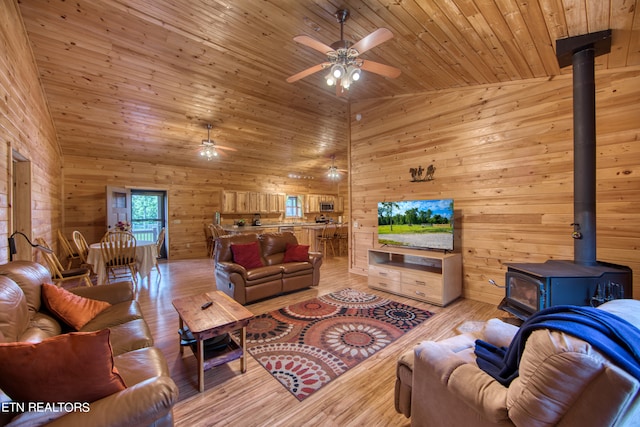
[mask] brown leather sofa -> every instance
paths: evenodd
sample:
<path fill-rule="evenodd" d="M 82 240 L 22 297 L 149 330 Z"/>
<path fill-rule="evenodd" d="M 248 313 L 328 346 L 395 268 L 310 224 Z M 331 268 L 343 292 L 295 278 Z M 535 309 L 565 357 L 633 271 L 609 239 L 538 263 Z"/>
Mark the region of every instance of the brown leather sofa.
<path fill-rule="evenodd" d="M 178 388 L 171 378 L 166 361 L 159 349 L 153 346 L 153 338 L 139 306 L 135 300 L 130 282 L 121 282 L 108 285 L 75 288 L 70 291 L 85 298 L 109 302 L 111 306 L 105 309 L 82 327 L 78 332 L 100 331 L 108 328 L 110 332 L 109 338 L 113 355 L 113 362 L 124 382 L 126 389 L 88 403 L 88 410 L 80 411 L 9 411 L 20 407 L 10 405 L 12 399 L 0 390 L 0 403 L 5 410 L 0 412 L 0 426 L 19 426 L 129 426 L 173 426 L 172 408 L 178 398 Z M 59 336 L 73 331 L 46 309 L 41 295 L 42 283 L 52 283 L 49 271 L 39 263 L 16 261 L 0 266 L 0 343 L 19 342 L 41 343 L 48 338 Z"/>
<path fill-rule="evenodd" d="M 442 425 L 485 426 L 640 426 L 640 381 L 607 358 L 590 344 L 567 333 L 546 329 L 534 330 L 528 338 L 519 365 L 519 375 L 506 387 L 478 367 L 474 353 L 476 338 L 500 347 L 507 347 L 519 328 L 497 319 L 490 319 L 478 332 L 468 332 L 438 342 L 425 341 L 401 356 L 398 362 L 395 395 L 396 410 L 411 418 L 411 426 L 438 426 Z M 640 329 L 640 301 L 619 299 L 608 302 L 598 307 L 622 318 Z"/>
<path fill-rule="evenodd" d="M 288 232 L 265 234 L 247 233 L 221 236 L 216 239 L 214 256 L 215 264 L 215 275 L 217 288 L 226 293 L 241 304 L 245 304 L 283 293 L 318 285 L 320 277 L 320 267 L 322 263 L 322 254 L 318 252 L 309 252 L 308 260 L 283 263 L 287 245 L 299 245 L 294 233 Z M 243 245 L 258 241 L 263 266 L 247 269 L 234 261 L 232 245 Z"/>

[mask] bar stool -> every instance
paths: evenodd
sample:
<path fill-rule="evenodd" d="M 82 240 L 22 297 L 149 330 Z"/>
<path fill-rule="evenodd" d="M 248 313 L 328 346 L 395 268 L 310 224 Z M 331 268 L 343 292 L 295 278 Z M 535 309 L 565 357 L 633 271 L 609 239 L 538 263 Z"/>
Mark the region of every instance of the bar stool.
<path fill-rule="evenodd" d="M 335 224 L 326 223 L 324 227 L 321 234 L 317 236 L 318 244 L 321 245 L 322 249 L 323 256 L 328 256 L 327 251 L 327 245 L 330 245 L 332 255 L 335 256 L 335 251 L 334 242 L 336 239 L 335 235 L 336 233 L 336 228 Z"/>

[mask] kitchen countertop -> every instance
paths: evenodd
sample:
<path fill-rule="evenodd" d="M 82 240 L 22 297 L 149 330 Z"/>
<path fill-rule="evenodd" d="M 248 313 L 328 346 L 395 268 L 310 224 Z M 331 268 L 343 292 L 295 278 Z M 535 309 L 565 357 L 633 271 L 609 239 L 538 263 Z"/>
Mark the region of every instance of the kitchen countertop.
<path fill-rule="evenodd" d="M 259 226 L 254 226 L 249 224 L 242 226 L 227 225 L 223 225 L 222 228 L 226 231 L 234 232 L 239 231 L 250 231 L 254 230 L 258 232 L 265 229 L 269 229 L 283 227 L 297 227 L 315 225 L 315 222 L 306 222 L 304 223 L 272 223 L 270 224 L 266 223 Z"/>
<path fill-rule="evenodd" d="M 308 222 L 302 222 L 298 223 L 281 223 L 263 224 L 259 226 L 247 225 L 243 226 L 225 225 L 221 226 L 225 231 L 232 232 L 237 232 L 241 231 L 252 232 L 252 231 L 259 232 L 266 229 L 270 229 L 282 227 L 300 227 L 306 229 L 320 229 L 324 228 L 325 224 L 324 223 Z M 339 224 L 335 223 L 337 226 L 346 225 L 345 223 Z"/>

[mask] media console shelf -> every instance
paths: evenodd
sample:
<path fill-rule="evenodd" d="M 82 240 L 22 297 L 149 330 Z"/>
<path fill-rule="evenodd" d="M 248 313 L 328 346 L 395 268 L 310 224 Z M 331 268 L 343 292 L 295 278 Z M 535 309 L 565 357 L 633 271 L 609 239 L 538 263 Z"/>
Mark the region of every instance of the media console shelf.
<path fill-rule="evenodd" d="M 401 248 L 393 248 L 384 247 L 368 250 L 368 286 L 377 289 L 442 306 L 446 305 L 460 296 L 462 286 L 461 255 L 457 253 L 443 253 Z"/>

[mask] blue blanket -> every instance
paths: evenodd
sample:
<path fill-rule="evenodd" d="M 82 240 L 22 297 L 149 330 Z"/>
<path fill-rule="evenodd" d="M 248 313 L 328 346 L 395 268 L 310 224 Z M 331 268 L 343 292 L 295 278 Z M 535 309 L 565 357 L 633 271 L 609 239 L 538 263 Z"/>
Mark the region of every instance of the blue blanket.
<path fill-rule="evenodd" d="M 535 329 L 549 329 L 563 332 L 583 340 L 590 344 L 608 358 L 615 364 L 640 380 L 640 330 L 625 320 L 608 312 L 591 307 L 562 305 L 553 307 L 539 311 L 527 319 L 516 334 L 509 347 L 498 347 L 481 340 L 477 340 L 475 350 L 478 366 L 504 385 L 508 386 L 512 380 L 518 376 L 519 363 L 528 337 Z"/>

